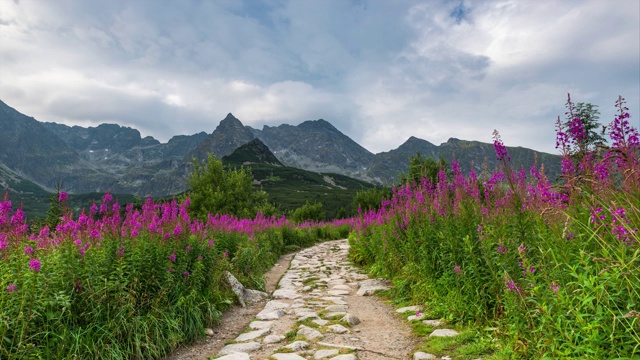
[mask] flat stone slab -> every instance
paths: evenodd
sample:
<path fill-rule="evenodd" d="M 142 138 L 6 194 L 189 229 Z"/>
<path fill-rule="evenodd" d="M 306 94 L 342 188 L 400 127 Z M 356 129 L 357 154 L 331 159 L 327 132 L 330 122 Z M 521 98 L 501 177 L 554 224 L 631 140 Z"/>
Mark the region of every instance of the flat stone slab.
<path fill-rule="evenodd" d="M 328 329 L 335 333 L 341 334 L 349 332 L 349 330 L 343 326 L 338 324 L 336 324 L 328 326 Z"/>
<path fill-rule="evenodd" d="M 260 349 L 262 345 L 257 342 L 250 342 L 246 343 L 241 343 L 226 345 L 217 355 L 226 355 L 239 352 L 248 353 L 255 351 Z"/>
<path fill-rule="evenodd" d="M 332 319 L 338 317 L 344 316 L 348 314 L 345 312 L 329 312 L 331 313 L 327 313 L 322 316 L 326 319 Z"/>
<path fill-rule="evenodd" d="M 318 360 L 334 356 L 339 354 L 339 350 L 335 349 L 327 349 L 323 350 L 319 350 L 315 352 L 314 357 L 315 360 Z"/>
<path fill-rule="evenodd" d="M 305 350 L 309 347 L 309 343 L 308 343 L 305 341 L 296 341 L 284 347 L 286 348 L 295 351 L 300 351 Z"/>
<path fill-rule="evenodd" d="M 261 329 L 245 333 L 239 335 L 235 340 L 239 342 L 243 342 L 256 339 L 257 338 L 264 336 L 270 333 L 270 329 L 266 328 L 268 329 Z"/>
<path fill-rule="evenodd" d="M 349 295 L 350 293 L 349 291 L 343 290 L 331 290 L 327 292 L 329 295 L 336 296 L 342 296 Z"/>
<path fill-rule="evenodd" d="M 293 353 L 275 353 L 277 354 L 272 354 L 271 357 L 277 360 L 306 360 L 305 358 L 297 354 Z"/>
<path fill-rule="evenodd" d="M 234 353 L 217 358 L 215 359 L 218 360 L 251 360 L 251 358 L 249 354 L 240 352 L 235 352 L 237 353 Z"/>
<path fill-rule="evenodd" d="M 258 314 L 256 316 L 257 319 L 262 320 L 276 320 L 284 316 L 285 314 L 284 310 L 281 309 L 268 312 L 264 312 L 264 310 Z"/>
<path fill-rule="evenodd" d="M 407 320 L 410 321 L 423 319 L 425 316 L 424 314 L 421 314 L 417 315 L 411 315 L 407 317 Z"/>
<path fill-rule="evenodd" d="M 273 327 L 274 323 L 273 321 L 254 321 L 249 324 L 249 326 L 250 328 L 255 330 L 266 329 L 270 329 Z"/>
<path fill-rule="evenodd" d="M 270 300 L 265 306 L 263 310 L 265 312 L 269 312 L 275 310 L 284 309 L 282 310 L 289 308 L 290 306 L 288 303 L 280 301 L 274 300 Z"/>
<path fill-rule="evenodd" d="M 281 335 L 275 335 L 271 334 L 273 335 L 267 335 L 263 340 L 264 343 L 267 344 L 273 344 L 278 343 L 285 339 L 285 337 Z"/>
<path fill-rule="evenodd" d="M 314 319 L 312 322 L 320 326 L 323 326 L 329 323 L 329 321 L 328 320 L 320 319 Z"/>
<path fill-rule="evenodd" d="M 443 322 L 439 320 L 423 320 L 422 323 L 429 326 L 438 327 L 443 325 Z"/>
<path fill-rule="evenodd" d="M 357 360 L 357 359 L 356 355 L 352 354 L 342 354 L 344 355 L 339 355 L 335 357 L 331 358 L 331 360 Z"/>
<path fill-rule="evenodd" d="M 450 329 L 436 329 L 428 336 L 431 337 L 448 337 L 455 336 L 459 334 L 456 330 Z"/>
<path fill-rule="evenodd" d="M 300 293 L 299 295 L 297 291 L 297 290 L 289 288 L 282 288 L 273 292 L 273 295 L 272 295 L 274 299 L 292 299 L 290 300 L 296 299 L 301 297 Z"/>
<path fill-rule="evenodd" d="M 403 307 L 396 310 L 397 313 L 414 312 L 416 312 L 420 310 L 420 306 L 406 306 L 408 307 Z"/>
<path fill-rule="evenodd" d="M 437 355 L 436 357 L 435 355 L 423 352 L 415 352 L 413 356 L 413 360 L 432 360 L 437 359 Z"/>
<path fill-rule="evenodd" d="M 323 338 L 323 335 L 318 330 L 302 325 L 301 325 L 298 330 L 297 334 L 300 335 L 304 336 L 306 339 L 311 340 L 319 338 Z"/>
<path fill-rule="evenodd" d="M 327 307 L 326 306 L 325 311 L 332 312 L 346 312 L 347 308 L 347 305 L 331 305 Z"/>

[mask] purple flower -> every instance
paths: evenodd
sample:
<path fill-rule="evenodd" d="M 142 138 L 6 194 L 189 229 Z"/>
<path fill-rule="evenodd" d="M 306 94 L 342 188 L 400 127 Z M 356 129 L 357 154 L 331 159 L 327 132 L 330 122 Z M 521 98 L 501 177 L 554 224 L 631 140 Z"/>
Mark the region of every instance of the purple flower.
<path fill-rule="evenodd" d="M 65 192 L 61 192 L 59 193 L 58 202 L 61 203 L 62 203 L 68 199 L 68 194 Z"/>
<path fill-rule="evenodd" d="M 204 258 L 202 256 L 198 256 L 197 259 L 197 260 L 201 260 Z"/>
<path fill-rule="evenodd" d="M 41 268 L 41 263 L 39 259 L 35 258 L 31 258 L 29 261 L 29 269 L 34 271 L 35 272 L 39 272 Z"/>
<path fill-rule="evenodd" d="M 24 247 L 24 251 L 23 249 L 24 254 L 29 256 L 33 255 L 34 251 L 33 247 L 29 246 Z"/>
<path fill-rule="evenodd" d="M 169 256 L 169 260 L 172 262 L 175 262 L 176 261 L 176 257 L 175 253 L 173 253 Z"/>
<path fill-rule="evenodd" d="M 558 292 L 560 287 L 554 282 L 550 285 L 550 289 L 556 293 Z"/>
<path fill-rule="evenodd" d="M 123 247 L 117 252 L 117 256 L 120 257 L 124 254 L 125 250 L 125 248 Z"/>
<path fill-rule="evenodd" d="M 459 276 L 461 276 L 463 273 L 459 265 L 455 265 L 454 268 L 454 272 Z"/>
<path fill-rule="evenodd" d="M 187 253 L 191 251 L 191 246 L 189 245 L 187 245 L 185 250 Z"/>
<path fill-rule="evenodd" d="M 107 192 L 108 193 L 105 193 L 103 197 L 103 201 L 104 203 L 108 203 L 112 201 L 113 198 L 111 194 Z"/>
<path fill-rule="evenodd" d="M 188 271 L 184 271 L 183 273 L 183 277 L 184 276 L 186 277 L 190 275 Z"/>
<path fill-rule="evenodd" d="M 11 283 L 13 284 L 8 285 L 5 291 L 7 293 L 15 292 L 17 289 L 17 287 L 15 283 Z"/>
<path fill-rule="evenodd" d="M 520 293 L 521 289 L 517 286 L 513 280 L 507 280 L 509 281 L 505 281 L 505 285 L 510 292 L 516 292 Z"/>
<path fill-rule="evenodd" d="M 223 255 L 225 258 L 229 256 L 228 250 L 227 252 L 226 250 L 223 254 Z"/>
<path fill-rule="evenodd" d="M 510 161 L 510 156 L 509 158 L 508 152 L 500 137 L 500 136 L 497 130 L 494 130 L 493 133 L 494 143 L 494 147 L 496 154 L 497 160 L 500 161 L 507 160 L 505 161 Z"/>

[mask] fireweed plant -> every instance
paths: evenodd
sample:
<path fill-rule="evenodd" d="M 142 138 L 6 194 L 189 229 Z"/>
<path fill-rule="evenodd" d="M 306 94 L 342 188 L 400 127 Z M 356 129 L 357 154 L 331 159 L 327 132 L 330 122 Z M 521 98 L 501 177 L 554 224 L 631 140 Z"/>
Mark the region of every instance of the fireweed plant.
<path fill-rule="evenodd" d="M 253 219 L 240 219 L 225 215 L 210 215 L 205 223 L 190 217 L 188 211 L 189 201 L 157 203 L 148 198 L 140 210 L 130 205 L 123 207 L 107 193 L 100 204 L 93 205 L 89 211 L 76 217 L 65 207 L 61 218 L 55 228 L 46 227 L 31 235 L 22 209 L 13 210 L 7 195 L 0 203 L 0 358 L 57 359 L 77 358 L 84 359 L 149 359 L 162 357 L 180 344 L 194 340 L 204 334 L 204 328 L 213 324 L 234 300 L 233 294 L 223 280 L 224 271 L 232 271 L 246 286 L 263 288 L 262 276 L 282 254 L 296 248 L 308 246 L 319 240 L 345 238 L 352 227 L 350 220 L 322 223 L 291 224 L 285 218 L 265 217 L 259 214 Z M 59 193 L 59 202 L 65 204 L 67 193 Z"/>
<path fill-rule="evenodd" d="M 395 284 L 393 295 L 398 301 L 422 304 L 430 315 L 483 329 L 494 329 L 501 342 L 496 351 L 510 358 L 536 359 L 545 358 L 630 359 L 640 356 L 640 178 L 640 144 L 638 130 L 631 126 L 623 97 L 616 102 L 618 113 L 609 126 L 610 147 L 588 152 L 578 147 L 584 142 L 580 118 L 574 118 L 567 127 L 558 121 L 557 146 L 562 153 L 563 179 L 551 181 L 545 177 L 543 166 L 526 169 L 511 169 L 508 152 L 498 133 L 494 131 L 494 147 L 502 168 L 490 174 L 462 174 L 456 161 L 452 165 L 452 178 L 441 172 L 437 185 L 424 178 L 421 182 L 394 188 L 391 201 L 384 201 L 380 210 L 362 213 L 350 238 L 352 260 L 377 276 L 390 277 Z"/>

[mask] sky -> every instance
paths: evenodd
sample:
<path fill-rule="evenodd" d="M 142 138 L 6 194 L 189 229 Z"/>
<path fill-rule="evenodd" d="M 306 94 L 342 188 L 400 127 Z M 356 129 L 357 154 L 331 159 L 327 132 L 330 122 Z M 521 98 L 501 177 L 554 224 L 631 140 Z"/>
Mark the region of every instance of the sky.
<path fill-rule="evenodd" d="M 132 127 L 165 143 L 170 137 L 212 131 L 230 111 L 246 125 L 261 129 L 264 125 L 297 124 L 307 120 L 324 119 L 374 154 L 395 149 L 412 135 L 438 145 L 452 138 L 490 142 L 496 128 L 507 146 L 521 146 L 555 154 L 555 123 L 558 116 L 564 119 L 568 92 L 574 101 L 599 105 L 601 123 L 608 124 L 616 114 L 614 104 L 620 94 L 627 100 L 632 126 L 640 126 L 640 0 L 273 0 L 0 0 L 0 99 L 18 111 L 42 121 L 88 126 L 111 123 Z"/>

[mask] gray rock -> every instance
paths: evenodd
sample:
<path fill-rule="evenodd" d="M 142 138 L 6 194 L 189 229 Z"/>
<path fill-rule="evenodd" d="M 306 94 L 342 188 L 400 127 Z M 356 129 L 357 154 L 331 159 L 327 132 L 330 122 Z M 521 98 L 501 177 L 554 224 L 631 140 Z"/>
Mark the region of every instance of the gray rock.
<path fill-rule="evenodd" d="M 271 357 L 277 360 L 306 360 L 305 358 L 297 354 L 293 353 L 275 353 L 277 354 L 272 354 Z"/>
<path fill-rule="evenodd" d="M 228 271 L 225 274 L 225 279 L 230 286 L 231 286 L 232 290 L 236 295 L 242 307 L 244 307 L 248 304 L 252 304 L 263 300 L 267 298 L 269 294 L 257 290 L 247 289 Z"/>
<path fill-rule="evenodd" d="M 255 330 L 266 329 L 271 329 L 271 328 L 274 324 L 274 322 L 272 321 L 252 321 L 249 325 L 250 328 Z"/>
<path fill-rule="evenodd" d="M 347 310 L 347 306 L 345 305 L 331 305 L 327 307 L 326 306 L 325 310 L 331 312 L 344 312 Z"/>
<path fill-rule="evenodd" d="M 298 292 L 294 289 L 288 288 L 282 288 L 275 291 L 274 291 L 273 295 L 272 295 L 274 299 L 296 299 L 301 297 L 301 295 L 297 293 Z"/>
<path fill-rule="evenodd" d="M 328 329 L 336 333 L 341 334 L 349 332 L 349 330 L 343 326 L 338 324 L 336 324 L 328 326 Z"/>
<path fill-rule="evenodd" d="M 348 315 L 347 314 L 346 312 L 329 312 L 331 313 L 327 313 L 322 316 L 326 319 L 332 319 L 336 317 Z"/>
<path fill-rule="evenodd" d="M 407 320 L 410 321 L 415 320 L 419 320 L 425 317 L 424 313 L 419 315 L 411 315 L 407 317 Z"/>
<path fill-rule="evenodd" d="M 423 320 L 422 323 L 426 325 L 434 327 L 438 327 L 442 325 L 443 323 L 442 321 L 438 320 Z"/>
<path fill-rule="evenodd" d="M 281 342 L 285 337 L 281 335 L 267 335 L 263 340 L 264 343 L 268 344 L 272 344 Z"/>
<path fill-rule="evenodd" d="M 449 337 L 458 335 L 458 331 L 451 329 L 436 329 L 428 336 L 431 337 Z"/>
<path fill-rule="evenodd" d="M 301 351 L 306 349 L 309 347 L 309 343 L 308 343 L 305 341 L 296 341 L 284 347 L 286 348 L 295 351 Z"/>
<path fill-rule="evenodd" d="M 242 343 L 226 345 L 217 355 L 226 355 L 239 352 L 249 353 L 257 350 L 261 348 L 261 344 L 257 342 L 250 342 L 246 343 Z"/>
<path fill-rule="evenodd" d="M 343 290 L 331 290 L 327 292 L 329 295 L 336 296 L 342 296 L 349 295 L 350 293 L 349 291 Z"/>
<path fill-rule="evenodd" d="M 420 310 L 420 306 L 410 306 L 406 307 L 403 307 L 396 310 L 397 313 L 414 312 L 416 312 Z"/>
<path fill-rule="evenodd" d="M 209 336 L 214 336 L 215 334 L 213 330 L 214 329 L 209 328 L 205 328 L 204 330 L 206 335 Z"/>
<path fill-rule="evenodd" d="M 366 280 L 360 283 L 359 284 L 359 288 L 356 295 L 361 296 L 368 296 L 373 295 L 376 291 L 387 290 L 391 288 L 389 279 L 372 279 Z"/>
<path fill-rule="evenodd" d="M 270 333 L 270 329 L 266 328 L 268 329 L 261 329 L 245 333 L 239 335 L 235 340 L 239 342 L 243 342 L 256 339 L 257 338 L 264 336 Z"/>
<path fill-rule="evenodd" d="M 335 349 L 326 349 L 324 350 L 319 350 L 315 352 L 314 357 L 315 360 L 318 360 L 326 358 L 337 355 L 339 354 L 339 350 Z"/>
<path fill-rule="evenodd" d="M 218 360 L 251 360 L 251 358 L 249 354 L 241 352 L 237 352 L 235 353 L 234 353 L 217 358 L 215 359 Z"/>
<path fill-rule="evenodd" d="M 435 355 L 423 352 L 415 352 L 413 356 L 413 360 L 430 360 L 437 359 L 437 357 Z"/>
<path fill-rule="evenodd" d="M 298 330 L 296 334 L 304 336 L 306 339 L 311 340 L 318 338 L 323 338 L 323 335 L 318 330 L 308 327 L 304 325 L 301 325 Z"/>
<path fill-rule="evenodd" d="M 356 355 L 352 354 L 342 354 L 344 355 L 339 355 L 332 358 L 330 359 L 333 360 L 357 360 L 357 359 Z"/>
<path fill-rule="evenodd" d="M 275 310 L 270 312 L 264 313 L 264 310 L 258 314 L 256 316 L 257 319 L 262 320 L 276 320 L 284 316 L 285 314 L 284 310 L 279 309 L 281 310 Z"/>
<path fill-rule="evenodd" d="M 312 322 L 320 326 L 323 326 L 329 323 L 329 321 L 328 320 L 320 319 L 314 319 Z"/>
<path fill-rule="evenodd" d="M 339 320 L 342 321 L 343 321 L 347 323 L 352 327 L 359 324 L 360 322 L 359 318 L 354 315 L 350 314 L 348 314 Z"/>

